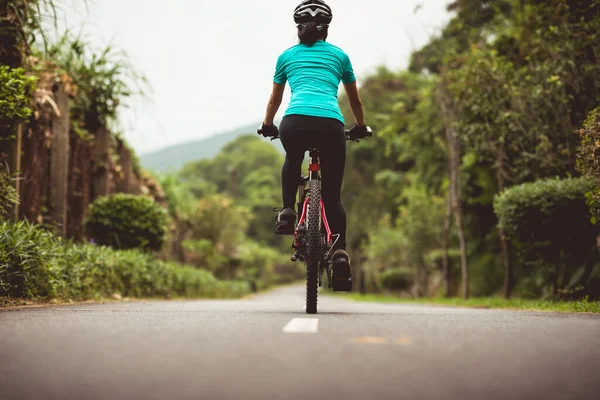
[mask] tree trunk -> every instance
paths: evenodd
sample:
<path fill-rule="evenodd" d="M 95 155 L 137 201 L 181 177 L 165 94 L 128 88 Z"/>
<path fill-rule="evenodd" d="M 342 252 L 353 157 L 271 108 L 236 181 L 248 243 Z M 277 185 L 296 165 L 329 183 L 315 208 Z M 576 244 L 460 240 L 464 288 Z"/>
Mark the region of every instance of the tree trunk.
<path fill-rule="evenodd" d="M 448 257 L 449 239 L 450 228 L 451 224 L 452 210 L 452 197 L 451 190 L 448 191 L 448 196 L 446 213 L 444 221 L 443 238 L 442 270 L 444 282 L 444 287 L 445 297 L 451 297 L 451 274 L 450 270 Z"/>
<path fill-rule="evenodd" d="M 455 210 L 455 218 L 458 232 L 460 249 L 461 253 L 461 273 L 463 286 L 462 289 L 464 299 L 468 299 L 470 295 L 469 284 L 469 278 L 467 261 L 466 254 L 466 244 L 462 222 L 462 212 L 459 205 L 456 205 Z"/>
<path fill-rule="evenodd" d="M 461 257 L 462 294 L 466 300 L 469 296 L 469 278 L 466 251 L 466 243 L 462 219 L 461 201 L 460 194 L 460 166 L 461 162 L 460 149 L 460 142 L 454 126 L 455 118 L 454 108 L 452 101 L 446 93 L 442 84 L 438 89 L 438 99 L 443 115 L 446 137 L 448 145 L 450 164 L 450 181 L 451 205 L 458 233 Z"/>
<path fill-rule="evenodd" d="M 504 298 L 506 299 L 510 298 L 514 280 L 513 278 L 512 267 L 510 262 L 510 258 L 509 245 L 503 228 L 499 224 L 498 228 L 501 244 L 503 257 L 504 273 Z M 504 189 L 503 167 L 503 163 L 500 157 L 497 162 L 497 173 L 498 189 L 498 193 L 501 193 Z"/>
<path fill-rule="evenodd" d="M 67 234 L 67 207 L 68 185 L 69 147 L 69 98 L 67 93 L 65 93 L 61 87 L 55 94 L 57 107 L 61 114 L 53 116 L 52 127 L 53 135 L 51 153 L 50 186 L 51 193 L 52 219 L 55 225 L 55 229 L 58 235 L 65 238 Z"/>
<path fill-rule="evenodd" d="M 120 150 L 120 162 L 123 172 L 123 178 L 121 188 L 120 188 L 123 193 L 130 193 L 131 187 L 131 182 L 133 173 L 131 152 L 126 146 L 122 144 Z"/>
<path fill-rule="evenodd" d="M 95 158 L 94 180 L 92 197 L 92 201 L 99 197 L 109 195 L 109 181 L 108 177 L 109 159 L 109 152 L 110 134 L 107 128 L 103 126 L 100 126 L 96 133 L 94 142 L 95 146 Z"/>

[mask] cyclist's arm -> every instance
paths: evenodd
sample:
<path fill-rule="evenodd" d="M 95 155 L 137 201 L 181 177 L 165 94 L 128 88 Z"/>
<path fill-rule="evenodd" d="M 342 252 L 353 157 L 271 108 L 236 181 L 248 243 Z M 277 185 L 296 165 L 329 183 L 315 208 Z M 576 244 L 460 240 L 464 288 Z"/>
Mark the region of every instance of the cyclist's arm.
<path fill-rule="evenodd" d="M 285 83 L 281 84 L 277 83 L 273 83 L 273 89 L 267 106 L 266 115 L 263 123 L 267 126 L 272 125 L 275 116 L 281 104 L 285 88 Z"/>
<path fill-rule="evenodd" d="M 350 103 L 351 108 L 355 117 L 357 125 L 361 126 L 365 126 L 363 107 L 362 103 L 360 99 L 357 86 L 356 81 L 348 84 L 344 84 L 345 90 Z"/>

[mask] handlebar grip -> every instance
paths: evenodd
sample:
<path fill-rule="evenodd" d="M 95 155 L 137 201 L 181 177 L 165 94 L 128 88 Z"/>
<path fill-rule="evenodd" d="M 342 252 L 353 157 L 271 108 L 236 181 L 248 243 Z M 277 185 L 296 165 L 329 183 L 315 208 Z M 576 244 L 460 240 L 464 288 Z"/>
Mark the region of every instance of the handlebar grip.
<path fill-rule="evenodd" d="M 269 137 L 273 139 L 275 139 L 279 137 L 279 133 L 278 128 L 274 125 L 272 125 L 268 126 L 274 128 L 270 130 L 264 130 L 265 126 L 264 125 L 260 125 L 257 129 L 257 134 L 261 135 L 264 137 Z"/>
<path fill-rule="evenodd" d="M 357 141 L 366 137 L 372 137 L 373 133 L 372 129 L 368 126 L 364 127 L 365 131 L 361 131 L 360 133 L 360 137 L 355 137 L 352 134 L 353 131 L 359 127 L 357 126 L 356 126 L 349 130 L 345 130 L 345 133 L 348 140 L 355 140 Z"/>

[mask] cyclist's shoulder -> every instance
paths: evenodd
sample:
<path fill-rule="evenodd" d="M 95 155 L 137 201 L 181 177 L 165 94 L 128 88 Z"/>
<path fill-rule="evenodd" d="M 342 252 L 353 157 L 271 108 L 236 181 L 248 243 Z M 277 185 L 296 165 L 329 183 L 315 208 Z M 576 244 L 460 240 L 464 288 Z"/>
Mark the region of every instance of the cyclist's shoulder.
<path fill-rule="evenodd" d="M 279 59 L 285 59 L 290 57 L 294 55 L 301 47 L 300 43 L 295 45 L 283 51 L 279 57 L 281 58 Z"/>
<path fill-rule="evenodd" d="M 341 53 L 345 53 L 341 48 L 335 45 L 330 42 L 323 42 L 323 45 L 327 46 L 329 48 L 333 51 L 335 51 Z"/>
<path fill-rule="evenodd" d="M 349 58 L 347 54 L 344 50 L 337 46 L 328 42 L 324 42 L 324 44 L 329 51 L 330 51 L 343 60 Z"/>

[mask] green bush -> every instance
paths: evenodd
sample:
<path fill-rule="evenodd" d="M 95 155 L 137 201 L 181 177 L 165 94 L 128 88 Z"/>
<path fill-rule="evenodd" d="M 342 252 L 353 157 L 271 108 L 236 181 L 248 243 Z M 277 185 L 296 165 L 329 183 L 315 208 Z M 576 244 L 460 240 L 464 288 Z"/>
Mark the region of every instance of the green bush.
<path fill-rule="evenodd" d="M 13 184 L 13 179 L 7 167 L 6 163 L 0 162 L 0 218 L 4 218 L 14 205 L 19 204 L 19 197 L 17 192 Z"/>
<path fill-rule="evenodd" d="M 240 246 L 238 257 L 239 259 L 239 273 L 241 277 L 250 282 L 254 290 L 259 290 L 268 287 L 273 283 L 274 275 L 274 269 L 276 264 L 280 259 L 280 254 L 275 249 L 267 247 L 255 242 L 249 241 Z"/>
<path fill-rule="evenodd" d="M 581 139 L 577 155 L 577 169 L 592 182 L 592 187 L 586 194 L 587 203 L 590 209 L 592 216 L 592 222 L 595 224 L 600 218 L 600 163 L 598 162 L 600 157 L 600 149 L 599 145 L 600 139 L 600 107 L 596 107 L 589 115 L 582 129 L 577 132 Z"/>
<path fill-rule="evenodd" d="M 52 294 L 52 278 L 50 272 L 51 263 L 58 253 L 60 248 L 60 240 L 49 233 L 34 227 L 25 222 L 20 222 L 13 224 L 3 221 L 0 225 L 0 296 L 8 296 L 30 298 L 48 296 Z"/>
<path fill-rule="evenodd" d="M 238 297 L 250 292 L 250 285 L 246 282 L 230 281 L 219 281 L 210 272 L 179 264 L 160 261 L 148 253 L 137 250 L 115 250 L 109 247 L 84 244 L 65 243 L 51 234 L 24 222 L 13 224 L 5 222 L 0 225 L 0 297 L 25 298 L 51 298 L 81 300 L 110 297 L 116 294 L 128 297 L 208 297 L 213 298 Z"/>
<path fill-rule="evenodd" d="M 584 195 L 591 189 L 588 181 L 582 178 L 577 179 L 550 179 L 519 185 L 506 190 L 495 198 L 494 209 L 503 228 L 515 249 L 519 267 L 518 274 L 526 280 L 520 284 L 524 293 L 531 296 L 564 294 L 577 292 L 582 295 L 592 275 L 594 267 L 600 258 L 596 244 L 598 229 L 590 221 Z"/>
<path fill-rule="evenodd" d="M 56 294 L 59 298 L 83 299 L 109 297 L 117 293 L 122 296 L 139 298 L 152 297 L 170 298 L 179 296 L 188 297 L 236 297 L 249 292 L 249 285 L 245 282 L 235 282 L 219 281 L 210 272 L 183 265 L 158 260 L 150 254 L 135 250 L 115 250 L 103 246 L 87 245 L 71 245 L 64 248 L 60 264 L 56 264 L 53 273 L 57 277 Z"/>
<path fill-rule="evenodd" d="M 117 249 L 131 249 L 136 248 L 146 250 L 159 250 L 163 244 L 167 228 L 167 212 L 148 197 L 125 194 L 117 194 L 112 196 L 97 198 L 90 207 L 89 215 L 85 223 L 88 234 L 97 244 L 110 246 Z"/>
<path fill-rule="evenodd" d="M 394 268 L 384 271 L 380 276 L 380 280 L 383 287 L 387 289 L 397 291 L 404 290 L 408 290 L 414 281 L 414 272 L 407 268 Z"/>

